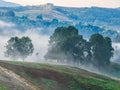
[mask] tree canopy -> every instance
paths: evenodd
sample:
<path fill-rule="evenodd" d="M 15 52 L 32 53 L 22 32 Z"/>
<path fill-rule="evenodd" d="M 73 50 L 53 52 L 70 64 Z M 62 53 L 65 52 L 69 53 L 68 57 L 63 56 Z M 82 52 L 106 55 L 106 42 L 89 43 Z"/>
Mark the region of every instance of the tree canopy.
<path fill-rule="evenodd" d="M 110 63 L 110 59 L 113 55 L 113 51 L 112 53 L 113 50 L 111 42 L 111 39 L 108 37 L 103 37 L 102 35 L 98 34 L 93 34 L 90 39 L 91 46 L 92 56 L 94 57 L 92 57 L 94 65 L 102 67 L 104 66 L 108 66 L 106 65 Z"/>
<path fill-rule="evenodd" d="M 42 15 L 38 15 L 36 18 L 36 19 L 43 20 L 43 16 Z"/>
<path fill-rule="evenodd" d="M 14 17 L 15 15 L 14 11 L 11 11 L 11 10 L 5 13 L 7 14 L 4 15 Z"/>
<path fill-rule="evenodd" d="M 67 63 L 69 63 L 71 62 L 75 64 L 91 64 L 97 67 L 102 67 L 106 66 L 110 64 L 110 59 L 113 55 L 113 50 L 111 42 L 111 39 L 108 37 L 103 37 L 102 35 L 98 34 L 94 34 L 90 37 L 89 41 L 85 40 L 82 35 L 79 35 L 78 31 L 74 26 L 71 26 L 67 27 L 60 27 L 56 28 L 53 34 L 51 35 L 49 43 L 49 48 L 47 54 L 45 56 L 46 59 L 54 59 L 58 60 L 62 62 L 67 61 Z"/>
<path fill-rule="evenodd" d="M 64 58 L 65 60 L 66 56 L 64 53 L 66 52 L 63 52 L 62 48 L 63 46 L 63 44 L 67 39 L 75 36 L 78 35 L 78 31 L 75 27 L 71 26 L 68 27 L 59 27 L 56 29 L 55 30 L 55 31 L 51 37 L 50 36 L 49 47 L 50 47 L 47 54 L 46 54 L 45 58 L 58 59 L 58 58 L 61 59 L 59 58 L 63 59 Z"/>
<path fill-rule="evenodd" d="M 32 54 L 34 49 L 31 39 L 28 37 L 24 37 L 20 38 L 16 37 L 12 37 L 12 39 L 11 37 L 9 41 L 8 39 L 8 42 L 6 46 L 6 50 L 5 55 L 7 57 L 11 57 L 12 59 L 16 59 L 20 58 L 24 60 L 26 57 Z"/>
<path fill-rule="evenodd" d="M 50 38 L 49 47 L 48 53 L 45 56 L 45 58 L 52 59 L 62 60 L 61 61 L 67 60 L 67 63 L 73 62 L 76 63 L 83 63 L 88 59 L 84 60 L 84 59 L 89 56 L 90 51 L 89 50 L 87 45 L 88 45 L 87 41 L 83 39 L 82 35 L 80 35 L 79 36 L 78 31 L 74 26 L 71 26 L 67 27 L 58 27 Z M 85 54 L 86 52 L 86 56 Z"/>

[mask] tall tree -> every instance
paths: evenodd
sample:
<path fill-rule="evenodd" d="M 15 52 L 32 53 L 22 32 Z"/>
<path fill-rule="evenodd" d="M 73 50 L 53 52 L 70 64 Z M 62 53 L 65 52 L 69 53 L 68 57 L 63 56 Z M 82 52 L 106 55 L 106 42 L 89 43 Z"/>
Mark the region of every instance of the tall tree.
<path fill-rule="evenodd" d="M 54 59 L 64 60 L 64 59 L 68 61 L 69 62 L 75 62 L 79 64 L 79 63 L 83 63 L 84 62 L 88 60 L 89 59 L 87 59 L 90 52 L 89 50 L 91 50 L 88 47 L 88 43 L 87 41 L 83 39 L 82 35 L 80 35 L 78 34 L 78 30 L 74 27 L 72 26 L 68 26 L 70 27 L 60 27 L 56 29 L 55 30 L 52 36 L 50 37 L 49 48 L 48 52 L 45 56 L 45 58 Z M 86 60 L 85 59 L 86 57 Z"/>
<path fill-rule="evenodd" d="M 72 61 L 78 64 L 83 63 L 84 63 L 88 60 L 86 60 L 87 58 L 89 53 L 88 52 L 87 43 L 86 39 L 85 41 L 81 35 L 76 35 L 78 36 L 74 36 L 69 38 L 64 41 L 61 48 L 65 54 L 66 56 L 67 54 L 67 58 L 65 59 L 70 60 L 74 60 Z"/>
<path fill-rule="evenodd" d="M 106 50 L 105 55 L 106 53 L 105 57 L 106 55 L 105 60 L 107 61 L 106 64 L 110 63 L 110 60 L 113 55 L 113 52 L 114 50 L 112 46 L 112 42 L 110 38 L 109 37 L 105 37 L 106 48 L 105 46 Z"/>
<path fill-rule="evenodd" d="M 75 27 L 71 26 L 67 27 L 60 27 L 56 28 L 53 34 L 50 38 L 49 44 L 49 48 L 48 52 L 45 56 L 45 58 L 58 59 L 65 57 L 66 55 L 65 56 L 61 48 L 65 40 L 70 37 L 78 35 L 78 31 Z"/>
<path fill-rule="evenodd" d="M 111 43 L 111 39 L 107 37 L 105 39 L 102 35 L 98 34 L 93 34 L 90 39 L 89 41 L 91 44 L 92 59 L 93 62 L 92 63 L 97 67 L 104 67 L 109 65 L 110 63 L 110 58 L 111 58 L 113 53 L 111 52 L 113 51 Z"/>
<path fill-rule="evenodd" d="M 75 27 L 71 26 L 68 26 L 70 27 L 60 27 L 55 30 L 53 34 L 50 38 L 49 45 L 49 49 L 46 55 L 45 56 L 46 59 L 56 59 L 62 61 L 67 60 L 68 64 L 70 62 L 80 64 L 89 65 L 87 64 L 92 64 L 98 68 L 104 67 L 109 65 L 110 63 L 110 58 L 111 58 L 113 54 L 113 50 L 111 42 L 111 39 L 108 37 L 103 37 L 102 35 L 98 34 L 93 34 L 90 39 L 89 42 L 83 39 L 82 35 L 80 35 L 79 36 L 78 31 Z"/>

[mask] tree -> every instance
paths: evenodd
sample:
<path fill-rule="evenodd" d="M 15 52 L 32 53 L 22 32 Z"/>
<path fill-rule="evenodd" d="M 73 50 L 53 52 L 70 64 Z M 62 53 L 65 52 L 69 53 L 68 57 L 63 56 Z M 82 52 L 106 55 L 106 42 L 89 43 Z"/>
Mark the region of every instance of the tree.
<path fill-rule="evenodd" d="M 74 62 L 78 64 L 81 63 L 85 63 L 88 59 L 90 52 L 89 45 L 87 41 L 83 39 L 82 35 L 80 35 L 79 36 L 78 31 L 74 26 L 70 26 L 68 27 L 59 27 L 56 29 L 55 30 L 53 34 L 50 38 L 49 44 L 49 48 L 48 52 L 45 56 L 46 59 L 56 59 L 61 61 L 66 60 L 67 60 L 68 64 L 70 62 Z"/>
<path fill-rule="evenodd" d="M 110 63 L 110 60 L 113 55 L 113 52 L 114 50 L 112 46 L 112 42 L 110 38 L 109 37 L 105 37 L 105 41 L 106 47 L 105 46 L 106 50 L 105 55 L 106 53 L 105 57 L 106 55 L 105 60 L 108 61 L 107 63 L 106 61 L 106 64 Z"/>
<path fill-rule="evenodd" d="M 25 15 L 24 15 L 20 18 L 24 19 L 28 19 L 29 18 Z"/>
<path fill-rule="evenodd" d="M 60 27 L 56 28 L 53 34 L 50 38 L 49 44 L 49 48 L 48 52 L 45 56 L 46 60 L 47 58 L 52 59 L 58 59 L 62 58 L 62 60 L 64 56 L 65 57 L 65 55 L 63 53 L 62 49 L 61 48 L 64 41 L 68 38 L 73 36 L 78 35 L 78 30 L 72 26 L 68 26 L 70 27 Z"/>
<path fill-rule="evenodd" d="M 58 19 L 56 19 L 54 18 L 51 23 L 55 25 L 57 25 L 59 23 Z"/>
<path fill-rule="evenodd" d="M 103 37 L 102 35 L 98 34 L 93 34 L 90 39 L 89 41 L 91 44 L 92 59 L 93 62 L 92 63 L 97 67 L 104 67 L 109 65 L 110 63 L 110 58 L 112 57 L 113 53 L 112 54 L 113 49 L 111 43 L 111 39 L 108 37 Z"/>
<path fill-rule="evenodd" d="M 91 40 L 87 41 L 84 39 L 83 39 L 82 35 L 80 35 L 79 36 L 78 31 L 74 26 L 70 26 L 68 27 L 59 27 L 56 29 L 55 30 L 53 34 L 50 38 L 49 44 L 49 48 L 47 54 L 45 56 L 46 59 L 54 59 L 58 60 L 62 62 L 67 61 L 67 63 L 71 63 L 71 62 L 75 64 L 81 64 L 85 65 L 92 64 L 98 68 L 105 67 L 109 65 L 110 64 L 110 60 L 113 55 L 113 50 L 111 40 L 109 37 L 103 37 L 102 35 L 98 34 L 93 34 L 90 39 Z"/>
<path fill-rule="evenodd" d="M 55 30 L 53 34 L 50 38 L 50 44 L 55 42 L 56 43 L 63 41 L 70 37 L 78 35 L 78 31 L 75 27 L 71 26 L 67 27 L 59 27 L 56 29 Z"/>
<path fill-rule="evenodd" d="M 39 15 L 35 18 L 39 20 L 43 20 L 43 16 L 41 15 Z"/>
<path fill-rule="evenodd" d="M 82 63 L 82 64 L 86 62 L 87 61 L 88 53 L 89 55 L 87 45 L 87 41 L 83 39 L 82 35 L 76 35 L 78 36 L 74 36 L 69 38 L 64 41 L 61 48 L 65 54 L 67 58 L 66 59 L 70 61 L 70 60 L 74 62 L 75 63 L 79 64 Z"/>
<path fill-rule="evenodd" d="M 34 48 L 32 42 L 29 37 L 24 37 L 20 38 L 16 37 L 12 37 L 12 39 L 11 37 L 9 41 L 8 39 L 8 42 L 6 46 L 6 50 L 5 55 L 7 57 L 11 57 L 12 59 L 16 59 L 20 58 L 24 60 L 27 56 L 32 55 Z"/>
<path fill-rule="evenodd" d="M 14 17 L 15 15 L 14 11 L 8 11 L 7 13 L 6 11 L 6 16 Z"/>

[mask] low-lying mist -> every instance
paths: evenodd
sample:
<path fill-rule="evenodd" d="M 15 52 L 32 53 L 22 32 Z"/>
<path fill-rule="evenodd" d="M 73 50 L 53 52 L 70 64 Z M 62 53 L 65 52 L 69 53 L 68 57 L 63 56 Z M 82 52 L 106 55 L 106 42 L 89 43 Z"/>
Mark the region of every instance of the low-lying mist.
<path fill-rule="evenodd" d="M 110 60 L 117 63 L 120 63 L 120 43 L 113 43 L 114 51 L 114 55 L 112 59 Z"/>
<path fill-rule="evenodd" d="M 7 43 L 7 41 L 12 37 L 16 37 L 14 36 L 20 37 L 27 36 L 31 39 L 34 46 L 34 51 L 32 55 L 33 56 L 28 56 L 25 60 L 25 61 L 30 62 L 37 62 L 50 63 L 57 64 L 68 65 L 76 67 L 79 67 L 84 69 L 89 70 L 93 72 L 94 71 L 98 73 L 100 72 L 98 71 L 91 65 L 87 66 L 87 67 L 83 65 L 75 65 L 71 63 L 68 64 L 67 62 L 57 62 L 57 60 L 47 60 L 47 62 L 44 58 L 45 53 L 46 54 L 48 49 L 49 39 L 50 35 L 44 34 L 41 33 L 41 28 L 37 28 L 25 30 L 24 32 L 21 30 L 15 27 L 15 24 L 3 22 L 4 21 L 0 21 L 0 54 L 1 60 L 11 60 L 10 58 L 6 58 L 4 55 L 5 50 L 6 52 L 6 47 L 5 47 Z M 114 55 L 112 59 L 111 60 L 111 61 L 120 63 L 120 54 L 119 56 L 120 49 L 120 45 L 119 43 L 115 44 L 114 42 L 113 46 L 115 51 L 114 50 Z M 23 61 L 19 59 L 17 60 L 15 61 Z"/>
<path fill-rule="evenodd" d="M 4 55 L 4 53 L 6 49 L 6 47 L 5 47 L 7 43 L 7 41 L 12 37 L 16 37 L 14 36 L 20 37 L 27 36 L 31 38 L 29 39 L 31 39 L 34 46 L 34 54 L 33 52 L 32 56 L 28 56 L 26 59 L 26 61 L 36 61 L 34 62 L 38 61 L 43 60 L 44 56 L 47 51 L 49 38 L 49 35 L 44 35 L 40 33 L 41 28 L 40 30 L 40 28 L 34 29 L 30 29 L 23 32 L 21 32 L 23 31 L 16 28 L 15 29 L 15 25 L 11 23 L 7 23 L 2 21 L 0 21 L 0 52 L 1 50 L 0 54 L 1 60 L 10 60 L 10 58 L 6 58 Z"/>
<path fill-rule="evenodd" d="M 4 53 L 6 49 L 6 47 L 5 47 L 7 43 L 8 40 L 12 37 L 19 36 L 17 37 L 27 36 L 31 38 L 29 39 L 31 39 L 34 46 L 34 54 L 33 52 L 32 56 L 27 56 L 29 57 L 25 60 L 28 61 L 36 61 L 34 62 L 44 60 L 44 56 L 46 53 L 48 48 L 48 44 L 50 35 L 46 34 L 42 34 L 41 32 L 41 28 L 39 28 L 29 29 L 24 31 L 17 28 L 16 29 L 16 25 L 12 23 L 8 23 L 6 22 L 0 21 L 0 52 L 1 50 L 0 54 L 1 60 L 10 60 L 10 58 L 6 58 L 4 55 Z M 111 60 L 114 62 L 120 62 L 119 57 L 120 57 L 119 53 L 120 49 L 120 44 L 118 43 L 113 43 L 114 51 L 115 49 L 114 53 L 114 56 Z"/>

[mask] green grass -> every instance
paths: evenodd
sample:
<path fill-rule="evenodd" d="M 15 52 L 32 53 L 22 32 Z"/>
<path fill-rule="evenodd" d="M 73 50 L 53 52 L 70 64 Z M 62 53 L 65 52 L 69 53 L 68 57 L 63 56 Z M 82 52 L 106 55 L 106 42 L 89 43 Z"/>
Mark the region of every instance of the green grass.
<path fill-rule="evenodd" d="M 48 64 L 44 64 L 36 63 L 27 62 L 23 62 L 11 61 L 7 61 L 7 63 L 15 65 L 25 66 L 28 67 L 26 66 L 35 68 L 40 69 L 45 68 L 49 68 L 52 67 Z"/>
<path fill-rule="evenodd" d="M 42 80 L 41 78 L 42 82 L 45 86 L 45 90 L 53 90 L 56 85 L 56 81 L 50 79 L 42 78 Z"/>
<path fill-rule="evenodd" d="M 77 68 L 61 65 L 56 65 L 46 64 L 34 63 L 18 62 L 9 61 L 8 63 L 7 61 L 7 63 L 15 65 L 30 67 L 42 70 L 47 70 L 59 72 L 62 76 L 66 77 L 70 80 L 68 80 L 68 85 L 65 87 L 70 89 L 68 90 L 120 90 L 120 81 L 117 81 L 103 75 L 99 75 L 97 74 L 96 73 L 97 77 L 91 76 L 84 74 L 79 74 L 79 72 L 87 72 L 87 71 Z M 41 84 L 40 88 L 42 85 L 44 89 L 42 90 L 56 90 L 55 87 L 57 87 L 58 83 L 57 81 L 47 78 L 42 78 L 41 76 L 41 82 L 38 81 L 40 80 L 36 80 L 29 76 L 27 76 L 27 74 L 24 70 L 20 72 L 18 70 L 19 74 L 20 74 L 24 76 L 31 81 L 37 85 Z M 117 65 L 113 64 L 112 67 L 116 68 L 112 70 L 114 70 L 114 71 L 118 69 L 119 69 L 119 65 Z M 64 78 L 60 77 L 58 77 L 62 79 Z M 87 74 L 91 74 L 90 72 L 88 73 Z"/>
<path fill-rule="evenodd" d="M 116 81 L 109 79 L 111 80 L 106 80 L 94 78 L 87 77 L 76 75 L 74 75 L 74 78 L 86 86 L 87 90 L 88 89 L 92 88 L 92 90 L 120 90 L 120 83 L 119 83 Z"/>
<path fill-rule="evenodd" d="M 0 85 L 0 90 L 10 90 L 5 87 Z"/>

